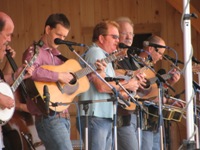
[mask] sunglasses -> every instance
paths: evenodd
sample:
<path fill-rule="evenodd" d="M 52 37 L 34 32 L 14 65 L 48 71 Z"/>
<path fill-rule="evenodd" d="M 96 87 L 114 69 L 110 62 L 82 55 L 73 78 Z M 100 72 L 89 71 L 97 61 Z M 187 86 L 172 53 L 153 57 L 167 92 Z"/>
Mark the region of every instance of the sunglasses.
<path fill-rule="evenodd" d="M 119 39 L 119 36 L 117 35 L 111 34 L 107 34 L 102 36 L 110 36 L 114 39 Z"/>

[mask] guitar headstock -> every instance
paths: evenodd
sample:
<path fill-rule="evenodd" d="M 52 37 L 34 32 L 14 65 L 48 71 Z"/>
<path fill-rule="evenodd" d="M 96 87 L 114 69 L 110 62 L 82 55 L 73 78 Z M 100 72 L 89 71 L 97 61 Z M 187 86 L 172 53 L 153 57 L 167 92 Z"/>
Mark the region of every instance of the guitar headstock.
<path fill-rule="evenodd" d="M 120 60 L 124 59 L 125 56 L 127 56 L 127 53 L 125 49 L 120 49 L 116 51 L 115 51 L 110 55 L 115 57 L 115 60 L 121 61 Z"/>
<path fill-rule="evenodd" d="M 144 65 L 142 66 L 148 66 L 149 67 L 153 66 L 153 65 L 152 61 L 146 58 L 143 58 L 137 55 L 133 57 L 135 58 L 134 59 L 138 61 L 136 62 L 140 62 L 139 63 Z"/>
<path fill-rule="evenodd" d="M 37 44 L 35 47 L 35 52 L 32 58 L 31 59 L 28 63 L 29 67 L 30 65 L 31 67 L 37 58 L 39 54 L 39 46 Z"/>
<path fill-rule="evenodd" d="M 193 73 L 197 73 L 200 72 L 200 64 L 196 64 L 192 66 L 192 71 Z"/>

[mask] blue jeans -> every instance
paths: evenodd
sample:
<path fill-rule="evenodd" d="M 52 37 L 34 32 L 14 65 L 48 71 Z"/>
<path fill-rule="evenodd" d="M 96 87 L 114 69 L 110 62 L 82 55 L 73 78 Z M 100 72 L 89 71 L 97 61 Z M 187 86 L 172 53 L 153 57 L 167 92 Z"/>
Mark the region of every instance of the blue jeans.
<path fill-rule="evenodd" d="M 65 118 L 52 117 L 50 116 L 47 118 L 41 118 L 40 120 L 36 120 L 36 123 L 35 123 L 39 138 L 41 139 L 45 146 L 46 150 L 73 150 L 70 138 L 70 120 Z"/>
<path fill-rule="evenodd" d="M 159 132 L 147 131 L 142 131 L 142 146 L 141 150 L 160 150 L 160 134 Z"/>
<path fill-rule="evenodd" d="M 113 123 L 111 119 L 104 118 L 92 117 L 88 117 L 88 149 L 91 150 L 111 150 L 112 146 L 112 123 Z M 80 116 L 81 126 L 82 140 L 85 141 L 85 125 L 86 121 L 84 116 L 82 116 L 81 118 Z M 77 120 L 77 128 L 80 134 L 80 131 L 78 123 L 78 117 Z"/>
<path fill-rule="evenodd" d="M 118 137 L 117 136 L 118 142 L 118 150 L 138 150 L 138 145 L 137 128 L 137 119 L 135 114 L 131 114 L 131 124 L 129 126 L 125 126 L 117 128 L 117 135 Z"/>
<path fill-rule="evenodd" d="M 152 150 L 160 150 L 160 132 L 154 132 L 153 135 L 154 133 L 153 142 L 154 143 L 153 146 Z"/>

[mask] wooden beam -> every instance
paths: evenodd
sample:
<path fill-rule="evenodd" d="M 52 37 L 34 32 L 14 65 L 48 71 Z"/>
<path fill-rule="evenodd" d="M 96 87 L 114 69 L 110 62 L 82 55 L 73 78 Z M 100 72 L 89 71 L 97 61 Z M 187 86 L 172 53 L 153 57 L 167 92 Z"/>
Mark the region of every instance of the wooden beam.
<path fill-rule="evenodd" d="M 168 3 L 172 5 L 175 9 L 181 13 L 183 13 L 183 4 L 182 0 L 166 0 Z M 200 19 L 191 18 L 191 24 L 200 34 Z M 200 12 L 191 5 L 190 6 L 190 13 L 194 13 L 198 15 L 199 18 L 200 16 Z"/>

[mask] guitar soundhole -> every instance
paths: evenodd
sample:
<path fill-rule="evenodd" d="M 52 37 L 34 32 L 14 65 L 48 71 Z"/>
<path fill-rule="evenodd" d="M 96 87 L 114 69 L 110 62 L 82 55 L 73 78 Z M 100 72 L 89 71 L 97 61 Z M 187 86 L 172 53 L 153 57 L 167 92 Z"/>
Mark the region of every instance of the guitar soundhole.
<path fill-rule="evenodd" d="M 150 88 L 151 83 L 150 82 L 147 78 L 146 81 L 146 85 L 142 87 L 144 87 L 146 89 Z"/>
<path fill-rule="evenodd" d="M 77 80 L 75 75 L 73 73 L 69 73 L 73 76 L 73 79 L 68 83 L 73 85 L 76 84 Z"/>

